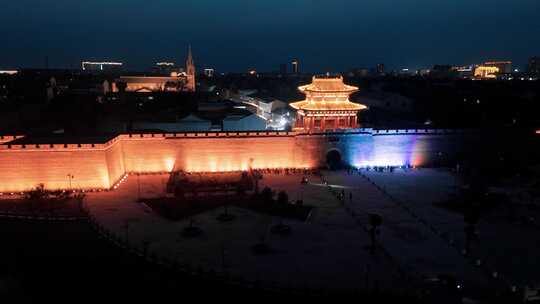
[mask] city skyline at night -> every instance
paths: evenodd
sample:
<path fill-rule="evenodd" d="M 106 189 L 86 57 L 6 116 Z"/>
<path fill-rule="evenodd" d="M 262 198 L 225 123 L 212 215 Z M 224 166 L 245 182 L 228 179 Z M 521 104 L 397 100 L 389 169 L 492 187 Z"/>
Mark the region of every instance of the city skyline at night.
<path fill-rule="evenodd" d="M 211 67 L 224 72 L 242 72 L 253 67 L 261 71 L 276 71 L 282 63 L 299 58 L 304 72 L 337 72 L 356 67 L 371 67 L 382 62 L 390 69 L 430 67 L 434 64 L 450 64 L 461 65 L 492 60 L 512 60 L 517 68 L 522 68 L 529 57 L 537 55 L 540 45 L 540 38 L 529 33 L 540 27 L 540 21 L 535 15 L 539 5 L 536 1 L 505 2 L 481 1 L 447 1 L 435 3 L 431 1 L 401 1 L 397 4 L 390 1 L 310 1 L 306 0 L 250 2 L 239 0 L 225 2 L 208 0 L 177 3 L 166 1 L 145 2 L 139 1 L 126 1 L 79 3 L 61 0 L 50 3 L 26 0 L 6 3 L 0 13 L 0 33 L 5 41 L 0 66 L 7 68 L 38 68 L 46 66 L 60 68 L 76 68 L 82 60 L 118 60 L 126 63 L 126 69 L 145 70 L 154 62 L 162 60 L 180 61 L 184 56 L 185 45 L 192 44 L 199 67 Z"/>

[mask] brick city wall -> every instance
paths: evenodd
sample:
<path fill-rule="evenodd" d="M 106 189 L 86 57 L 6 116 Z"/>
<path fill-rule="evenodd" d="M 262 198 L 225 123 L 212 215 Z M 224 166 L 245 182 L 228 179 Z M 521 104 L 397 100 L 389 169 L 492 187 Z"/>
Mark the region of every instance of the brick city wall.
<path fill-rule="evenodd" d="M 249 168 L 273 168 L 296 167 L 307 168 L 319 165 L 318 139 L 301 139 L 293 133 L 281 132 L 235 132 L 231 133 L 192 133 L 148 135 L 121 135 L 125 166 L 127 172 L 167 172 L 173 170 L 182 170 L 196 172 L 207 172 L 245 170 Z"/>
<path fill-rule="evenodd" d="M 74 189 L 109 189 L 126 173 L 139 172 L 168 172 L 172 170 L 179 170 L 203 172 L 244 170 L 248 168 L 282 168 L 287 167 L 304 168 L 317 167 L 325 164 L 327 153 L 332 150 L 338 151 L 345 162 L 355 166 L 396 165 L 422 165 L 452 149 L 455 132 L 433 132 L 426 130 L 379 130 L 363 129 L 358 132 L 346 132 L 338 134 L 312 135 L 304 134 L 300 135 L 293 132 L 225 132 L 191 133 L 123 134 L 103 144 L 32 145 L 0 145 L 0 192 L 14 192 L 30 190 L 40 183 L 44 184 L 47 189 L 69 189 L 70 175 L 74 175 L 70 185 Z M 7 142 L 14 137 L 7 137 Z"/>
<path fill-rule="evenodd" d="M 111 184 L 105 149 L 95 147 L 87 147 L 72 145 L 58 147 L 42 146 L 24 146 L 20 145 L 8 147 L 3 145 L 0 150 L 0 192 L 14 192 L 30 190 L 40 183 L 44 184 L 47 189 L 70 189 L 70 179 L 72 189 L 82 189 L 109 188 Z M 73 176 L 71 179 L 68 175 Z"/>

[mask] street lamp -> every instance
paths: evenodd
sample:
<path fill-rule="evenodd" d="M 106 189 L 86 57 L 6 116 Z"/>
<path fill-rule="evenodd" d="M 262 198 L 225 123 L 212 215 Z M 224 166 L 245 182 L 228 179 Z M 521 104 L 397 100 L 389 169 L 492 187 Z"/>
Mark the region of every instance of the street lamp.
<path fill-rule="evenodd" d="M 67 175 L 69 182 L 69 189 L 71 192 L 72 188 L 72 180 L 74 177 L 75 176 L 71 174 L 67 174 Z"/>
<path fill-rule="evenodd" d="M 138 192 L 138 201 L 140 201 L 141 197 L 140 199 L 141 194 L 140 179 L 140 172 L 138 172 L 137 175 Z"/>

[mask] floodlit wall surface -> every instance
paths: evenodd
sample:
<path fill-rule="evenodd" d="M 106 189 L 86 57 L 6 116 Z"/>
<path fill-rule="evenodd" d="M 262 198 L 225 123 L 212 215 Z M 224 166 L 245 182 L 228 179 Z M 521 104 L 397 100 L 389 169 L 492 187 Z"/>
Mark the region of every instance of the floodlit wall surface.
<path fill-rule="evenodd" d="M 119 138 L 115 138 L 113 144 L 109 148 L 105 150 L 105 159 L 107 167 L 108 179 L 108 187 L 110 187 L 116 182 L 125 174 L 126 170 L 125 171 L 123 148 L 122 144 Z"/>
<path fill-rule="evenodd" d="M 317 148 L 318 139 L 314 138 L 310 140 L 300 139 L 295 136 L 269 136 L 257 135 L 250 136 L 241 132 L 232 136 L 208 136 L 198 137 L 190 136 L 175 137 L 171 136 L 161 137 L 142 137 L 134 136 L 130 138 L 124 135 L 122 141 L 125 158 L 126 172 L 167 172 L 173 170 L 180 170 L 196 172 L 211 172 L 245 170 L 249 168 L 280 168 L 289 167 L 306 168 L 318 166 L 320 159 Z"/>
<path fill-rule="evenodd" d="M 325 165 L 327 152 L 337 150 L 345 162 L 354 166 L 392 166 L 409 165 L 422 166 L 459 152 L 463 135 L 459 134 L 439 134 L 444 132 L 425 130 L 394 130 L 374 131 L 370 130 L 361 132 L 347 132 L 336 134 L 312 135 L 283 132 L 235 132 L 159 134 L 122 134 L 104 144 L 35 145 L 0 145 L 0 192 L 14 192 L 30 190 L 40 183 L 44 184 L 47 189 L 70 189 L 70 179 L 72 189 L 109 189 L 126 173 L 169 172 L 173 170 L 181 170 L 195 172 L 209 172 L 245 170 L 249 168 L 311 168 Z"/>
<path fill-rule="evenodd" d="M 71 180 L 71 188 L 78 189 L 110 188 L 110 182 L 104 150 L 72 148 L 29 148 L 13 147 L 8 150 L 4 149 L 0 150 L 0 192 L 13 192 L 30 190 L 42 182 L 47 189 L 69 189 Z M 68 175 L 74 176 L 72 179 Z"/>

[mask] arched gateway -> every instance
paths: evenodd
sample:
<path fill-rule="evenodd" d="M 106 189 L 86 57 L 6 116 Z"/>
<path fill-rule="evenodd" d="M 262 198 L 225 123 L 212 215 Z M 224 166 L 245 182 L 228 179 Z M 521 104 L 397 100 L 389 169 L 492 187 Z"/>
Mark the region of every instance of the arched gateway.
<path fill-rule="evenodd" d="M 342 156 L 339 150 L 335 149 L 330 149 L 326 154 L 326 163 L 329 169 L 334 170 L 339 169 L 344 166 L 343 165 L 343 161 Z"/>

